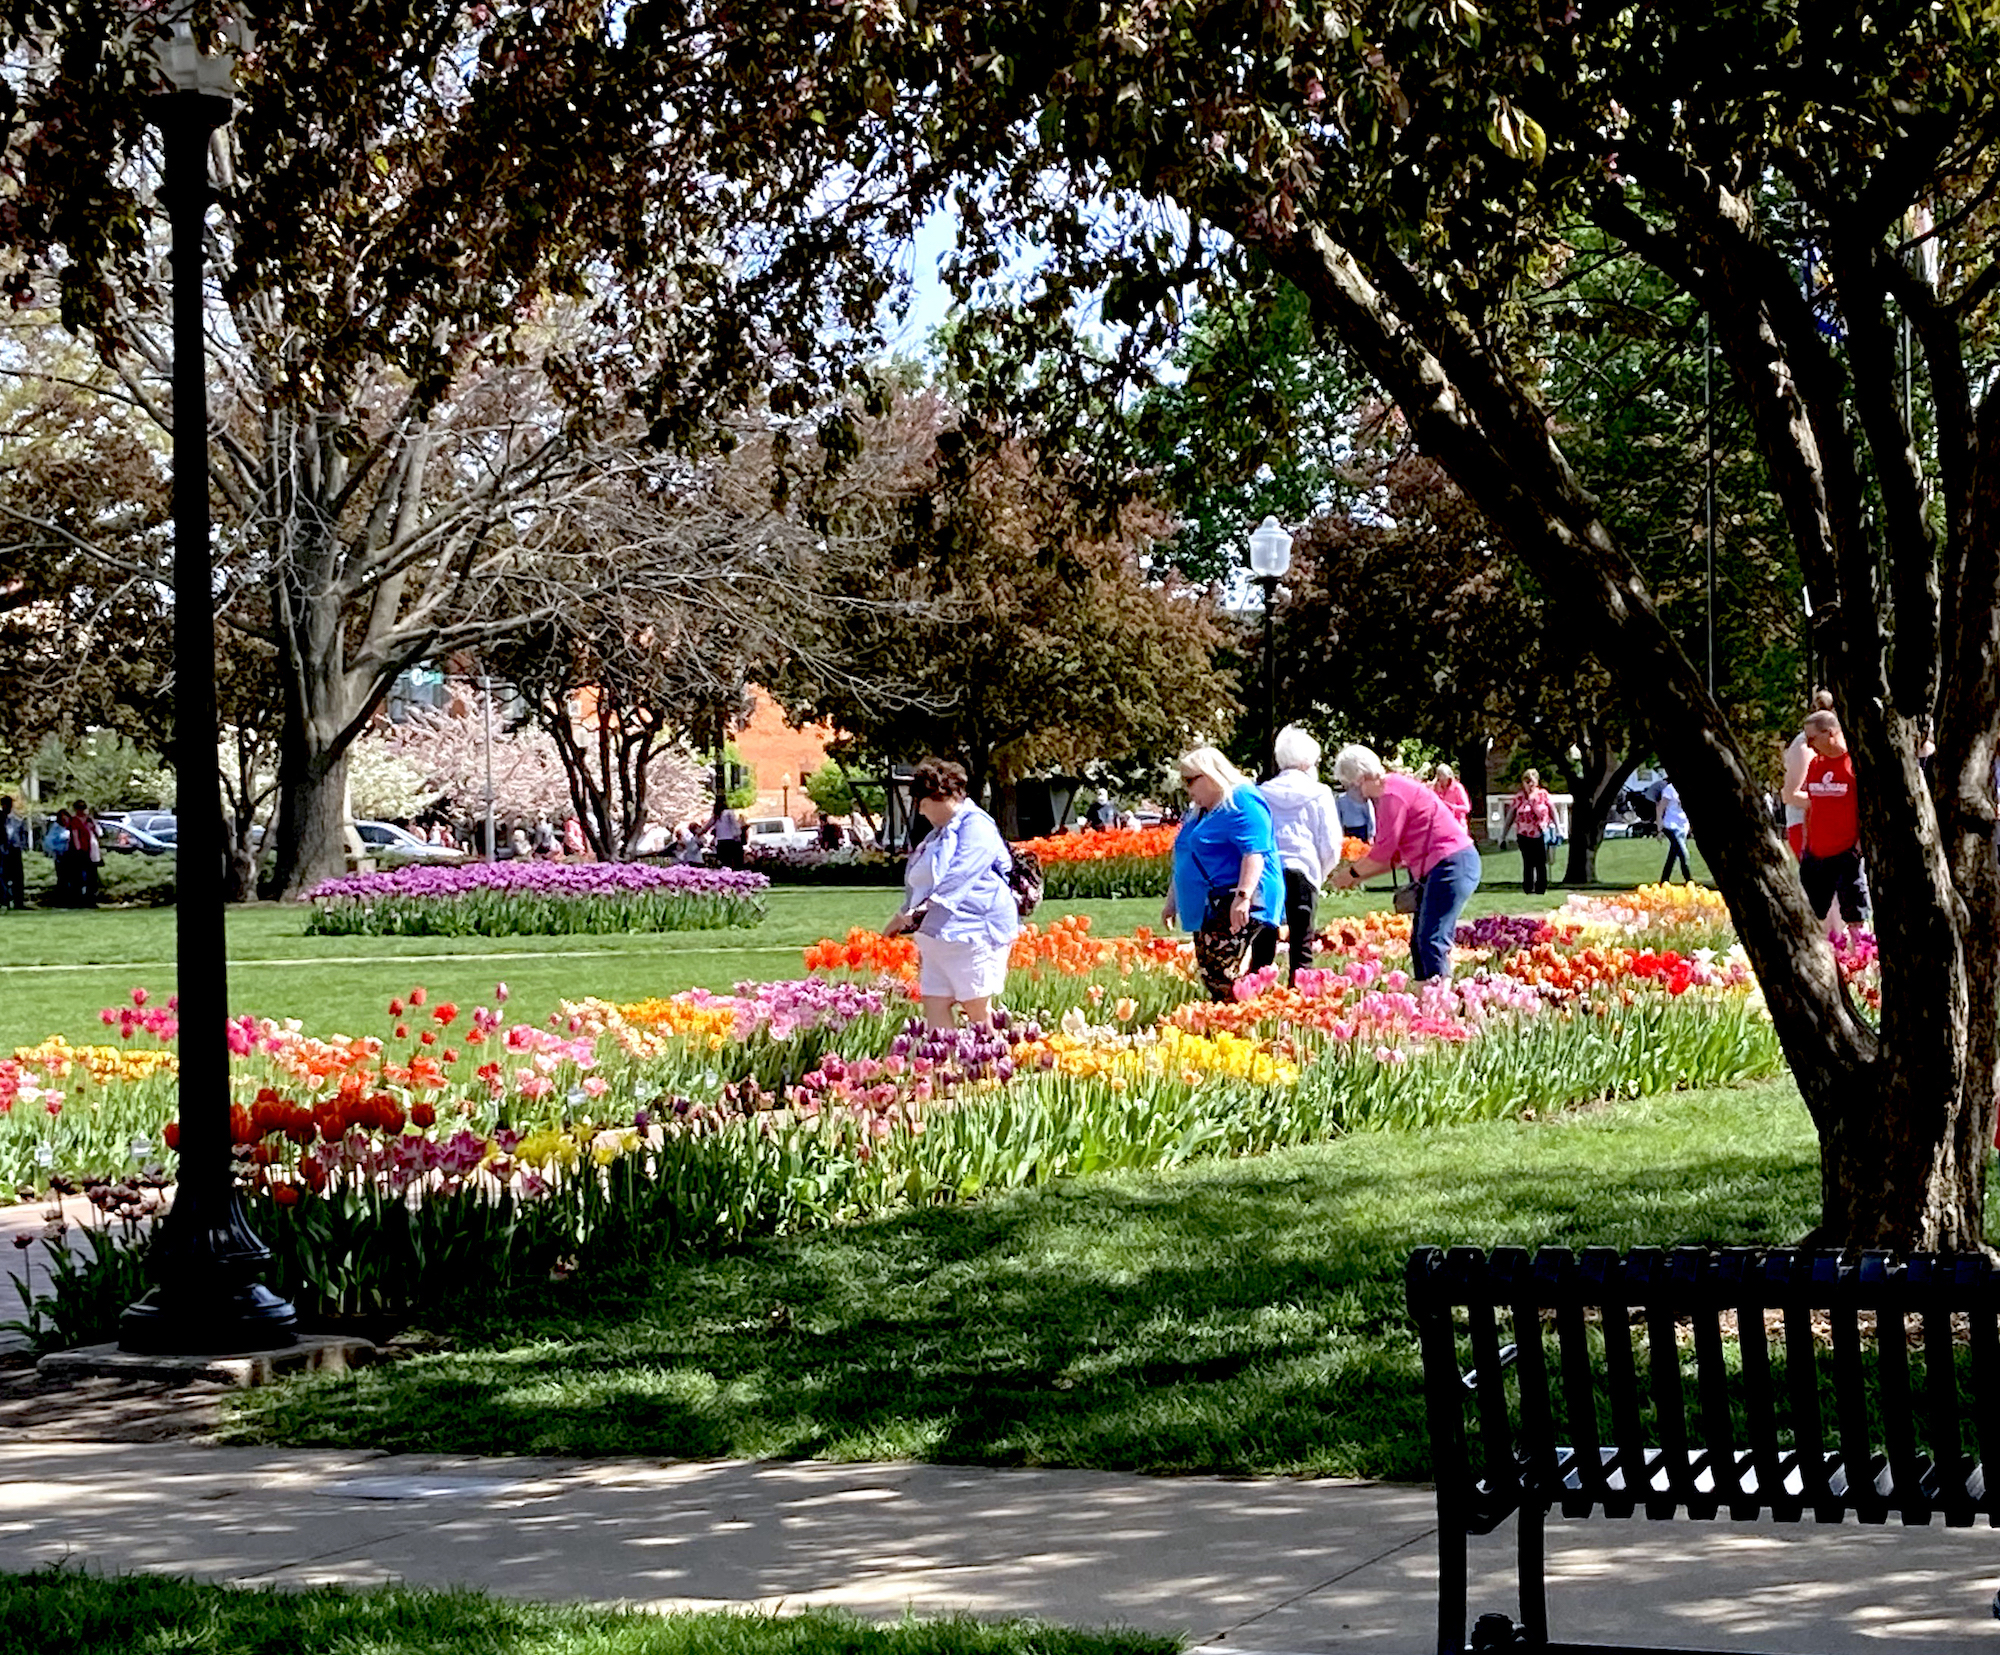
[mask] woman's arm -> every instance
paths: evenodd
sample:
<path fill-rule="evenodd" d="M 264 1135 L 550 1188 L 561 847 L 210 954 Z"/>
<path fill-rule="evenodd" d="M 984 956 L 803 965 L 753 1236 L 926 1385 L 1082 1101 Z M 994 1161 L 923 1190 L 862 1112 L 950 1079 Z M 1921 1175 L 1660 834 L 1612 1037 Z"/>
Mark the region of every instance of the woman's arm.
<path fill-rule="evenodd" d="M 1241 859 L 1236 883 L 1230 906 L 1231 930 L 1241 930 L 1248 924 L 1255 895 L 1261 882 L 1266 859 L 1262 852 L 1252 851 L 1244 854 Z"/>

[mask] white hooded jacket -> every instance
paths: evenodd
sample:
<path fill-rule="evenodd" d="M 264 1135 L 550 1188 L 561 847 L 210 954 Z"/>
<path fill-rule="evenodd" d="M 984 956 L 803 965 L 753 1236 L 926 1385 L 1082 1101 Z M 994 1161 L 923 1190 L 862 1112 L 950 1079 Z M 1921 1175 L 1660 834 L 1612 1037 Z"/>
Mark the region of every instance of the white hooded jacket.
<path fill-rule="evenodd" d="M 1318 888 L 1339 861 L 1343 836 L 1332 791 L 1310 772 L 1288 768 L 1258 787 L 1271 810 L 1276 842 L 1284 869 L 1300 871 Z"/>

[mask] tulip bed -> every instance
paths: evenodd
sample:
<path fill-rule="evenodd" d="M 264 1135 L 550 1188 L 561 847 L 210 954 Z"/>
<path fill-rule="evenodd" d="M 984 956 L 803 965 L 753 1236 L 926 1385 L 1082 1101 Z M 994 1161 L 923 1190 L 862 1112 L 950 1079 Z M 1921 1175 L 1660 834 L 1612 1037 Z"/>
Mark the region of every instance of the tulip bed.
<path fill-rule="evenodd" d="M 1406 977 L 1408 919 L 1374 913 L 1339 922 L 1322 934 L 1317 966 L 1286 987 L 1269 972 L 1245 980 L 1230 1003 L 1202 997 L 1186 942 L 1147 934 L 1102 939 L 1081 916 L 1022 931 L 995 1031 L 928 1032 L 913 1015 L 914 944 L 861 931 L 807 949 L 805 978 L 628 1003 L 570 1002 L 541 1024 L 510 1020 L 504 985 L 483 1005 L 437 1004 L 420 987 L 387 1003 L 381 1031 L 335 1038 L 244 1015 L 229 1026 L 239 1095 L 231 1108 L 241 1183 L 285 1290 L 318 1315 L 384 1313 L 629 1251 L 713 1246 L 1103 1169 L 1166 1168 L 1200 1155 L 1244 1155 L 1360 1130 L 1406 1130 L 1770 1075 L 1781 1063 L 1767 1014 L 1714 895 L 1682 886 L 1572 902 L 1546 918 L 1489 917 L 1461 927 L 1455 977 L 1417 989 Z M 136 1210 L 144 1170 L 172 1153 L 175 1014 L 135 990 L 132 1003 L 103 1013 L 117 1045 L 26 1049 L 0 1065 L 0 1176 L 13 1186 L 94 1180 L 112 1211 Z M 1864 1001 L 1873 985 L 1872 945 L 1842 960 Z"/>
<path fill-rule="evenodd" d="M 506 936 L 695 930 L 757 925 L 764 917 L 768 877 L 754 872 L 631 863 L 574 863 L 515 861 L 495 864 L 419 865 L 325 881 L 308 894 L 313 907 L 306 927 L 308 935 Z"/>
<path fill-rule="evenodd" d="M 1135 830 L 1119 829 L 1059 834 L 1022 842 L 1018 848 L 1033 852 L 1041 861 L 1045 878 L 1045 894 L 1051 901 L 1074 901 L 1126 897 L 1165 897 L 1172 871 L 1172 848 L 1177 827 L 1166 825 Z M 1357 858 L 1366 848 L 1362 841 L 1350 838 L 1343 843 L 1342 858 Z"/>

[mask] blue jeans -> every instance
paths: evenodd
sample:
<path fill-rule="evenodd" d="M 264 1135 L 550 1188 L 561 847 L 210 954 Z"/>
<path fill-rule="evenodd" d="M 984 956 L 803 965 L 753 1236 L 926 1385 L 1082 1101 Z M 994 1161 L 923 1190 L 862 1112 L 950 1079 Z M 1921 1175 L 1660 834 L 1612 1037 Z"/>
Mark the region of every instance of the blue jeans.
<path fill-rule="evenodd" d="M 1411 941 L 1414 977 L 1424 979 L 1450 975 L 1452 945 L 1459 916 L 1480 882 L 1481 858 L 1476 846 L 1468 845 L 1432 868 L 1423 881 L 1421 902 L 1413 921 Z"/>

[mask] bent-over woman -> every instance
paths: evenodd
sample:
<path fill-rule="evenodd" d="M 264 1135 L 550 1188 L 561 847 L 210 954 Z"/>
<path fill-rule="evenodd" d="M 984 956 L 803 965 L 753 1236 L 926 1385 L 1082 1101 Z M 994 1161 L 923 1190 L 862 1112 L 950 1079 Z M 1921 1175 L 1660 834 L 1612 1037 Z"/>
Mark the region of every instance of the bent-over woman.
<path fill-rule="evenodd" d="M 1179 770 L 1191 804 L 1175 837 L 1173 876 L 1161 915 L 1168 927 L 1179 923 L 1191 929 L 1201 977 L 1213 998 L 1228 1000 L 1248 954 L 1250 969 L 1260 969 L 1274 960 L 1277 940 L 1276 922 L 1283 905 L 1283 888 L 1270 808 L 1255 786 L 1213 746 L 1200 746 L 1181 757 Z"/>
<path fill-rule="evenodd" d="M 1363 856 L 1337 869 L 1331 881 L 1338 889 L 1350 889 L 1398 865 L 1409 868 L 1420 889 L 1419 907 L 1413 917 L 1411 943 L 1414 976 L 1421 979 L 1449 976 L 1457 920 L 1480 880 L 1480 856 L 1468 835 L 1433 789 L 1412 777 L 1388 774 L 1379 757 L 1365 746 L 1348 745 L 1335 756 L 1336 781 L 1375 804 L 1377 834 Z"/>
<path fill-rule="evenodd" d="M 1012 857 L 995 821 L 967 796 L 967 771 L 958 763 L 930 757 L 917 766 L 910 780 L 915 808 L 931 829 L 908 856 L 904 904 L 883 929 L 884 937 L 914 931 L 919 960 L 919 993 L 926 1023 L 935 1030 L 952 1028 L 954 1004 L 977 1026 L 990 1026 L 991 1003 L 1004 989 L 1012 943 L 1019 929 L 1019 907 L 1007 877 Z"/>

